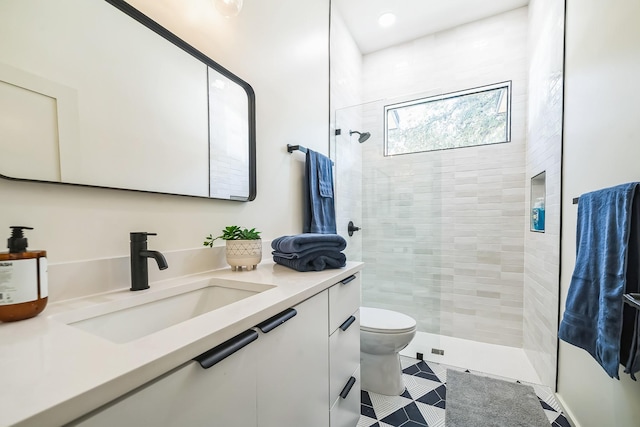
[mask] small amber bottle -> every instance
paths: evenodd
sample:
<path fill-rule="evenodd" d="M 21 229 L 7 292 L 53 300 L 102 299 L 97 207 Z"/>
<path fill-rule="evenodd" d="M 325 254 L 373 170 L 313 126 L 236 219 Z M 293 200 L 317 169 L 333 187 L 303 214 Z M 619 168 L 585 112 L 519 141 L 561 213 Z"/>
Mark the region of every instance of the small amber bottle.
<path fill-rule="evenodd" d="M 33 228 L 21 226 L 12 226 L 12 234 L 8 241 L 9 253 L 0 253 L 0 321 L 5 322 L 17 321 L 34 317 L 43 311 L 48 301 L 47 261 L 46 256 L 46 251 L 40 250 L 27 251 L 27 240 L 23 235 L 23 230 Z"/>

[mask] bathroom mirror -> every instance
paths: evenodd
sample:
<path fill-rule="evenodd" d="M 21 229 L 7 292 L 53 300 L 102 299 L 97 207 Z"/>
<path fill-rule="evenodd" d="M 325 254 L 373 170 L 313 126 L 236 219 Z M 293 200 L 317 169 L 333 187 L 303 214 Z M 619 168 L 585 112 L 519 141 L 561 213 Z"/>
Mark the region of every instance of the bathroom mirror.
<path fill-rule="evenodd" d="M 209 198 L 248 201 L 255 199 L 255 100 L 251 86 L 123 1 L 115 0 L 0 0 L 0 172 L 0 176 L 11 179 L 72 184 Z"/>

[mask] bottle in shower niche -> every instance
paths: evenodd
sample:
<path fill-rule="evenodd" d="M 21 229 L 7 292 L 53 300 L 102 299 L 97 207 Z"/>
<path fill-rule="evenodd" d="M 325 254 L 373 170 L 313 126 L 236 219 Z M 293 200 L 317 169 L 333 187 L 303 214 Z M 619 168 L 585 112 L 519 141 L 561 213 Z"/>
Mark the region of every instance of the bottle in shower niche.
<path fill-rule="evenodd" d="M 532 225 L 533 230 L 538 231 L 545 231 L 545 213 L 544 198 L 540 197 L 541 198 L 537 198 L 532 209 Z"/>
<path fill-rule="evenodd" d="M 0 321 L 9 322 L 27 319 L 35 316 L 42 312 L 47 304 L 48 298 L 47 263 L 46 251 L 40 250 L 27 250 L 28 243 L 23 233 L 25 229 L 30 230 L 34 228 L 22 226 L 11 226 L 12 232 L 8 240 L 9 252 L 0 253 Z"/>

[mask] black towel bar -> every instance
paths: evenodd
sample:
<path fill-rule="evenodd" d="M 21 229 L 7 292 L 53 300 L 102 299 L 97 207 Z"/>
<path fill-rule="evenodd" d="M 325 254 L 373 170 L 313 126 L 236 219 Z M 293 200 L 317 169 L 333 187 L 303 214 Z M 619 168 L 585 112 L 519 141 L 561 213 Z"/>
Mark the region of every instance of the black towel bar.
<path fill-rule="evenodd" d="M 307 148 L 303 146 L 299 145 L 295 145 L 287 144 L 287 150 L 290 154 L 291 153 L 294 151 L 300 151 L 304 153 L 307 153 Z"/>
<path fill-rule="evenodd" d="M 301 145 L 295 145 L 287 144 L 287 150 L 290 154 L 291 153 L 294 151 L 299 151 L 303 153 L 307 153 L 307 148 Z M 336 164 L 333 161 L 332 160 L 332 165 Z"/>
<path fill-rule="evenodd" d="M 639 310 L 640 310 L 640 294 L 634 293 L 628 293 L 630 294 L 625 294 L 623 295 L 625 299 L 624 300 L 626 303 Z"/>
<path fill-rule="evenodd" d="M 578 204 L 579 198 L 580 197 L 577 197 L 572 199 L 572 203 L 575 205 L 576 204 Z"/>

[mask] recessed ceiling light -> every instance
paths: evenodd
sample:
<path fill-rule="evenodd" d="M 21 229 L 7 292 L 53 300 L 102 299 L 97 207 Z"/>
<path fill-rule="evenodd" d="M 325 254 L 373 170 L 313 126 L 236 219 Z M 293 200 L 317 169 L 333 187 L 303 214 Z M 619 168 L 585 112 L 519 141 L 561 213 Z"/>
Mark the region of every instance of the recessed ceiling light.
<path fill-rule="evenodd" d="M 243 5 L 243 0 L 213 0 L 215 7 L 218 11 L 220 13 L 226 18 L 230 18 L 238 15 Z"/>
<path fill-rule="evenodd" d="M 392 26 L 395 22 L 396 20 L 396 16 L 392 13 L 388 12 L 390 13 L 385 13 L 380 16 L 378 20 L 379 25 L 382 27 L 388 27 Z"/>

